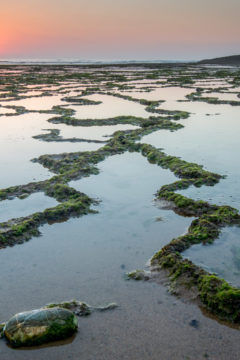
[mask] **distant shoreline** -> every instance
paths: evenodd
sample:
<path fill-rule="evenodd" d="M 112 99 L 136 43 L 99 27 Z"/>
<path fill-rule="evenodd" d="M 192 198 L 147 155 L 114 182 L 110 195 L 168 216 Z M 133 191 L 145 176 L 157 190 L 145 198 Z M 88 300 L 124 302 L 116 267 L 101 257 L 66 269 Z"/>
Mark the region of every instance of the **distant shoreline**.
<path fill-rule="evenodd" d="M 70 61 L 44 60 L 0 60 L 0 65 L 75 65 L 98 65 L 96 66 L 103 65 L 130 65 L 132 66 L 137 65 L 137 66 L 145 64 L 146 65 L 155 65 L 153 64 L 162 65 L 173 64 L 194 63 L 191 61 L 182 61 L 178 60 L 174 61 L 161 61 L 163 60 L 148 61 L 142 60 L 144 61 L 134 61 L 132 60 L 126 61 L 74 61 L 68 60 Z"/>
<path fill-rule="evenodd" d="M 41 66 L 46 65 L 50 65 L 61 66 L 59 65 L 68 66 L 156 66 L 167 65 L 171 66 L 178 65 L 206 65 L 229 66 L 240 66 L 240 55 L 235 55 L 231 56 L 221 57 L 210 59 L 206 59 L 198 61 L 190 60 L 79 60 L 71 59 L 67 60 L 51 59 L 10 59 L 0 60 L 0 65 L 23 65 L 32 66 L 37 65 Z"/>

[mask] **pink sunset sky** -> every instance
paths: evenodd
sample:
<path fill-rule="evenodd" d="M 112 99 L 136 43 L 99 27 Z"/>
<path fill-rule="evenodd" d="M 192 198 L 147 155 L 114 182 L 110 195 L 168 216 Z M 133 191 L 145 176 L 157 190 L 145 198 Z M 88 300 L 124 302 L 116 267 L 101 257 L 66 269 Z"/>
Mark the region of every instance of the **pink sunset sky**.
<path fill-rule="evenodd" d="M 239 22 L 240 6 L 240 0 L 114 0 L 8 0 L 1 3 L 0 20 L 0 59 L 15 58 L 69 59 L 116 60 L 133 59 L 140 60 L 175 59 L 190 60 L 236 54 L 240 54 L 240 26 Z"/>

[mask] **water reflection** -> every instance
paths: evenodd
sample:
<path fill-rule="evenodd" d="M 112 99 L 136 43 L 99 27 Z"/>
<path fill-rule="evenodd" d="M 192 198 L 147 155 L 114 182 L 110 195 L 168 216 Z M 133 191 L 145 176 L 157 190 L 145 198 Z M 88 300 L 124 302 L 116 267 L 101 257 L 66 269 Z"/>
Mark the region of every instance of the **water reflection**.
<path fill-rule="evenodd" d="M 207 271 L 215 273 L 219 276 L 223 278 L 234 285 L 240 287 L 240 227 L 232 226 L 234 227 L 225 228 L 217 240 L 215 240 L 213 244 L 207 245 L 198 244 L 193 246 L 189 249 L 184 252 L 184 257 L 188 258 L 196 264 L 207 270 Z"/>

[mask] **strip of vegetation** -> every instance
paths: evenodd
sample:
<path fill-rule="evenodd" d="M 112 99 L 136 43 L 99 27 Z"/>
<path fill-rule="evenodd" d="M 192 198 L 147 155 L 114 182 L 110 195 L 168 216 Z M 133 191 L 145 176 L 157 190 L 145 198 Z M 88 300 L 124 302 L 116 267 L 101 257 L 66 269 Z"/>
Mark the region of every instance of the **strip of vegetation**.
<path fill-rule="evenodd" d="M 14 197 L 24 198 L 29 195 L 35 192 L 42 191 L 48 196 L 54 197 L 58 201 L 63 202 L 54 208 L 48 209 L 41 213 L 37 213 L 29 217 L 11 220 L 9 222 L 0 224 L 0 243 L 2 247 L 27 240 L 33 235 L 37 235 L 39 226 L 46 222 L 64 220 L 76 214 L 86 213 L 86 208 L 85 203 L 82 199 L 82 194 L 71 188 L 66 184 L 70 181 L 94 174 L 98 174 L 99 170 L 95 165 L 109 156 L 122 153 L 129 150 L 135 152 L 135 140 L 147 132 L 153 131 L 157 128 L 162 128 L 177 129 L 180 124 L 173 123 L 164 119 L 160 121 L 158 125 L 152 125 L 148 127 L 140 129 L 128 131 L 121 131 L 117 132 L 108 140 L 106 145 L 95 151 L 88 152 L 65 153 L 57 155 L 43 155 L 34 160 L 41 164 L 57 175 L 46 181 L 35 182 L 24 185 L 10 187 L 0 191 L 0 200 L 10 199 Z"/>
<path fill-rule="evenodd" d="M 99 140 L 95 140 L 79 138 L 64 138 L 61 136 L 60 135 L 60 130 L 58 129 L 43 129 L 49 132 L 45 134 L 42 134 L 34 136 L 32 137 L 35 139 L 36 139 L 48 142 L 78 142 L 97 143 L 105 143 L 106 141 Z"/>
<path fill-rule="evenodd" d="M 181 256 L 181 253 L 192 245 L 200 243 L 211 243 L 219 236 L 221 229 L 225 226 L 240 224 L 240 216 L 237 209 L 227 206 L 222 206 L 212 205 L 203 201 L 195 201 L 180 194 L 173 192 L 179 189 L 185 189 L 192 185 L 198 186 L 205 185 L 214 185 L 221 179 L 220 175 L 203 170 L 201 165 L 188 163 L 178 158 L 169 156 L 147 144 L 138 144 L 139 149 L 148 159 L 151 163 L 155 163 L 174 172 L 174 174 L 182 179 L 172 184 L 163 186 L 157 194 L 157 198 L 168 202 L 176 213 L 185 216 L 195 216 L 198 218 L 193 220 L 186 234 L 173 240 L 152 257 L 151 264 L 154 267 L 159 267 L 167 270 L 173 287 L 182 286 L 197 289 L 197 295 L 200 300 L 209 310 L 220 318 L 233 322 L 240 323 L 240 289 L 234 287 L 229 284 L 215 275 L 210 274 Z M 128 274 L 129 278 L 137 280 L 146 280 L 145 272 L 139 271 Z"/>
<path fill-rule="evenodd" d="M 102 101 L 96 101 L 87 99 L 77 96 L 73 96 L 69 97 L 66 97 L 62 98 L 62 100 L 73 104 L 76 105 L 98 105 L 102 103 Z"/>
<path fill-rule="evenodd" d="M 95 213 L 96 211 L 91 210 L 90 207 L 95 201 L 86 195 L 66 186 L 61 187 L 58 183 L 53 190 L 52 188 L 53 193 L 51 193 L 49 188 L 49 195 L 51 195 L 63 202 L 52 208 L 45 209 L 43 212 L 38 212 L 26 217 L 16 219 L 12 219 L 6 222 L 0 224 L 0 248 L 11 246 L 21 243 L 28 240 L 33 236 L 40 236 L 39 228 L 42 224 L 51 223 L 68 220 L 71 217 L 85 215 L 89 213 Z"/>
<path fill-rule="evenodd" d="M 192 93 L 186 96 L 189 100 L 194 101 L 196 101 L 205 102 L 209 104 L 220 104 L 236 106 L 240 106 L 240 101 L 234 100 L 220 100 L 219 98 L 215 97 L 207 97 L 201 96 L 201 92 L 195 92 L 197 93 Z"/>
<path fill-rule="evenodd" d="M 3 247 L 27 240 L 34 236 L 39 235 L 39 228 L 42 224 L 65 220 L 72 216 L 77 216 L 92 212 L 90 205 L 95 201 L 85 195 L 69 187 L 67 183 L 72 180 L 100 172 L 95 165 L 107 157 L 127 151 L 137 151 L 142 153 L 150 162 L 172 171 L 180 180 L 162 187 L 157 194 L 158 198 L 167 202 L 178 214 L 197 217 L 191 224 L 186 234 L 174 239 L 152 258 L 152 266 L 160 267 L 167 270 L 173 286 L 178 285 L 195 288 L 199 298 L 204 305 L 219 317 L 238 323 L 240 322 L 240 290 L 231 286 L 216 276 L 208 273 L 181 256 L 181 252 L 193 245 L 199 243 L 211 243 L 217 238 L 223 226 L 227 226 L 239 223 L 240 219 L 237 210 L 227 206 L 221 206 L 211 205 L 206 202 L 193 200 L 176 193 L 176 190 L 185 189 L 192 185 L 197 186 L 208 185 L 213 187 L 223 176 L 204 170 L 200 165 L 186 162 L 177 157 L 170 156 L 150 145 L 135 143 L 143 135 L 162 128 L 172 130 L 176 130 L 183 126 L 170 121 L 188 117 L 189 113 L 164 110 L 158 108 L 162 101 L 155 102 L 103 91 L 104 94 L 116 96 L 145 105 L 147 111 L 164 115 L 166 117 L 151 117 L 147 119 L 132 117 L 119 117 L 111 119 L 95 120 L 82 120 L 73 118 L 73 110 L 63 107 L 54 107 L 49 111 L 40 111 L 44 113 L 56 113 L 61 116 L 49 120 L 54 123 L 63 123 L 79 126 L 130 124 L 141 127 L 139 129 L 116 132 L 104 147 L 96 151 L 53 155 L 44 155 L 35 160 L 56 174 L 50 180 L 12 187 L 0 191 L 0 200 L 15 197 L 24 197 L 36 191 L 44 191 L 46 195 L 54 197 L 60 202 L 58 206 L 33 214 L 28 217 L 10 220 L 0 225 L 0 246 Z M 42 73 L 42 66 L 37 70 L 31 67 L 29 71 L 9 80 L 8 96 L 14 96 L 18 93 L 17 88 L 22 84 L 59 84 L 64 81 L 73 81 L 91 84 L 91 89 L 83 92 L 81 96 L 96 92 L 101 93 L 100 86 L 110 88 L 116 85 L 125 87 L 120 83 L 128 80 L 127 76 L 122 76 L 101 70 L 97 72 L 69 72 L 65 69 L 65 73 Z M 177 84 L 181 86 L 192 84 L 190 77 L 184 73 L 186 66 L 164 66 L 165 73 L 172 85 Z M 147 73 L 135 74 L 135 78 L 158 79 L 161 75 L 161 65 L 158 70 L 154 69 Z M 203 79 L 215 75 L 219 77 L 226 77 L 230 80 L 231 72 L 223 73 L 211 71 L 204 74 Z M 189 95 L 189 100 L 198 101 L 209 101 L 201 96 L 201 91 L 197 91 L 197 95 L 193 93 Z M 138 271 L 129 276 L 138 280 L 147 278 Z M 235 73 L 235 78 L 237 82 L 240 74 Z M 215 99 L 209 102 L 215 103 Z"/>
<path fill-rule="evenodd" d="M 173 120 L 185 119 L 189 117 L 190 113 L 186 111 L 170 110 L 159 109 L 158 107 L 163 103 L 166 101 L 164 100 L 156 100 L 158 101 L 152 100 L 148 100 L 135 98 L 128 95 L 123 95 L 118 93 L 110 92 L 99 92 L 97 93 L 116 97 L 121 98 L 125 100 L 136 102 L 147 107 L 144 109 L 148 112 L 155 113 L 162 115 L 170 116 Z"/>

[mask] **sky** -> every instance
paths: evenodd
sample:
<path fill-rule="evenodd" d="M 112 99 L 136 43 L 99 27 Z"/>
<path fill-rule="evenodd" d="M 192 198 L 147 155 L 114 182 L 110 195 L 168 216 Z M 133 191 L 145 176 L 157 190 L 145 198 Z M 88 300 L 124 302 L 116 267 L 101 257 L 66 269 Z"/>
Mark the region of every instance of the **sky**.
<path fill-rule="evenodd" d="M 49 59 L 108 60 L 194 60 L 213 57 L 240 54 L 240 24 L 239 20 L 240 8 L 240 0 L 6 0 L 0 0 L 0 60 L 9 58 L 34 59 Z"/>

